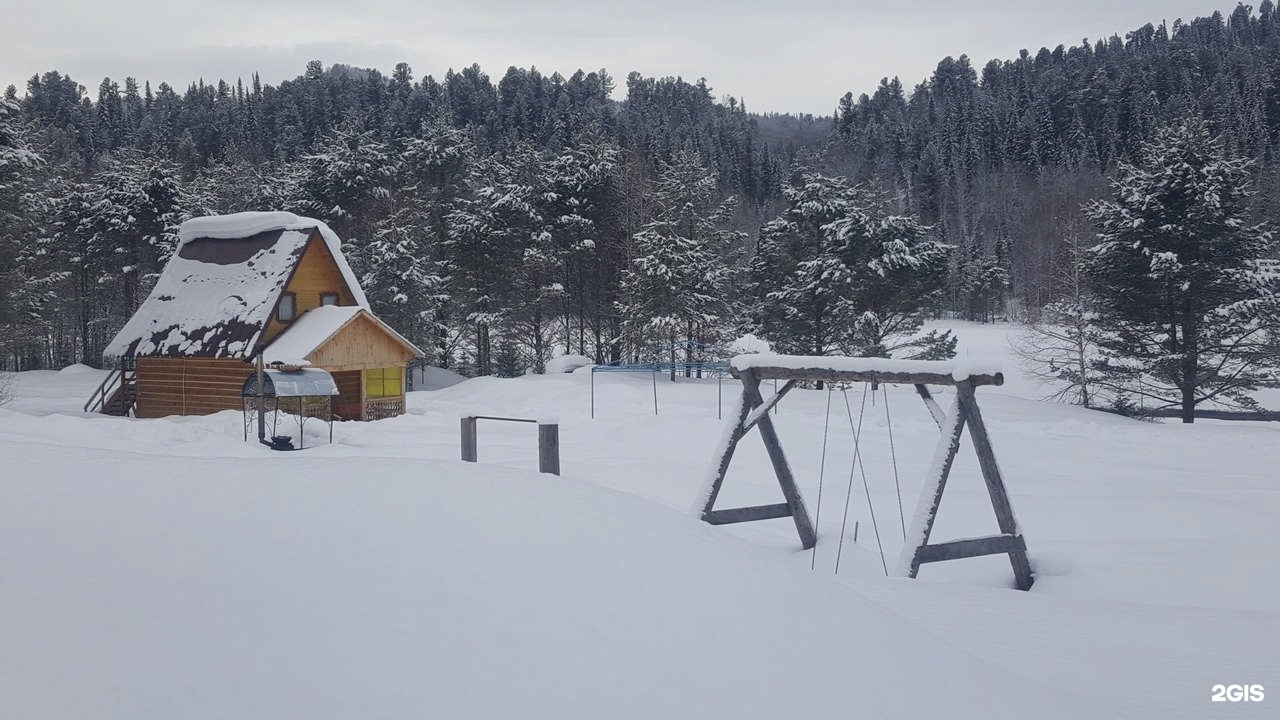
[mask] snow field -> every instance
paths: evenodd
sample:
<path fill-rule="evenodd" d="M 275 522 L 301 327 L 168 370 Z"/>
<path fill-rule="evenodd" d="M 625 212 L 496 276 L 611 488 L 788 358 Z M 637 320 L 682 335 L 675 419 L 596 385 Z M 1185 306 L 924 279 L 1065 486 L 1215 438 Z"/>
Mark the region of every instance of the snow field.
<path fill-rule="evenodd" d="M 832 577 L 862 387 L 832 393 L 817 556 L 801 551 L 790 519 L 710 528 L 689 515 L 721 434 L 715 380 L 658 382 L 660 415 L 654 416 L 648 375 L 596 376 L 597 420 L 588 419 L 588 373 L 473 380 L 410 396 L 410 414 L 378 423 L 336 425 L 334 445 L 280 454 L 243 442 L 239 413 L 145 421 L 78 414 L 101 374 L 87 370 L 19 374 L 16 401 L 0 410 L 0 638 L 0 717 L 128 717 L 790 717 L 1272 718 L 1275 702 L 1210 704 L 1211 685 L 1258 683 L 1280 693 L 1280 563 L 1272 550 L 1280 511 L 1280 423 L 1145 423 L 1034 400 L 1039 394 L 1005 361 L 1006 386 L 979 388 L 978 396 L 1038 577 L 1031 593 L 1014 592 L 1004 556 L 925 565 L 918 581 L 884 577 L 860 476 L 855 473 L 840 575 Z M 780 404 L 775 423 L 812 513 L 816 511 L 827 392 L 796 389 Z M 903 544 L 888 439 L 884 394 L 866 400 L 861 448 L 881 539 L 891 570 Z M 939 433 L 911 388 L 887 388 L 905 516 L 908 524 Z M 937 542 L 995 531 L 994 519 L 968 440 L 964 441 L 932 535 Z M 536 474 L 536 431 L 525 424 L 481 423 L 478 464 L 458 462 L 458 416 L 472 414 L 559 418 L 563 478 Z M 752 435 L 740 445 L 717 506 L 780 501 L 763 447 Z M 1005 329 L 961 326 L 961 359 L 999 353 Z M 724 382 L 723 409 L 728 418 L 738 385 Z"/>

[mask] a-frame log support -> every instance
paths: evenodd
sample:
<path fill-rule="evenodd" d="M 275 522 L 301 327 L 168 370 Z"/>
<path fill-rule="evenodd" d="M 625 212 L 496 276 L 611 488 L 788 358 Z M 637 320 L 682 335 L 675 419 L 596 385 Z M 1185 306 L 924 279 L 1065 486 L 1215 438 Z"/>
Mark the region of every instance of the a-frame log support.
<path fill-rule="evenodd" d="M 1034 581 L 1027 555 L 1025 543 L 1011 506 L 974 393 L 974 385 L 962 380 L 956 384 L 956 400 L 940 425 L 942 432 L 926 486 L 922 491 L 920 507 L 903 552 L 908 577 L 916 578 L 921 564 L 939 561 L 995 554 L 1008 554 L 1018 589 L 1028 590 Z M 959 448 L 964 428 L 967 423 L 972 441 L 999 526 L 1000 534 L 931 545 L 928 542 L 952 465 Z M 928 402 L 929 398 L 926 390 L 920 393 Z"/>
<path fill-rule="evenodd" d="M 1028 590 L 1034 581 L 1025 542 L 1013 512 L 975 395 L 976 386 L 1003 384 L 1003 376 L 997 371 L 960 373 L 949 363 L 934 361 L 888 361 L 877 358 L 844 358 L 749 355 L 734 358 L 731 373 L 742 381 L 742 397 L 717 450 L 717 463 L 702 496 L 701 519 L 713 525 L 792 517 L 805 550 L 816 545 L 816 534 L 768 412 L 800 381 L 887 383 L 913 385 L 940 430 L 940 439 L 900 561 L 901 574 L 916 578 L 921 564 L 986 555 L 1008 554 L 1018 589 Z M 928 544 L 945 486 L 967 425 L 1000 530 L 997 535 Z M 739 441 L 754 428 L 759 430 L 784 497 L 785 503 L 717 510 L 715 504 Z M 956 398 L 949 411 L 943 411 L 930 392 L 930 385 L 956 387 Z M 762 379 L 788 381 L 767 402 L 759 392 Z"/>
<path fill-rule="evenodd" d="M 796 380 L 790 380 L 766 402 L 759 391 L 760 380 L 752 370 L 745 370 L 739 373 L 743 391 L 736 421 L 723 441 L 715 474 L 708 492 L 701 516 L 704 521 L 716 525 L 788 517 L 793 519 L 803 547 L 807 550 L 817 544 L 815 531 L 768 412 L 795 386 Z M 714 506 L 738 443 L 751 429 L 758 429 L 786 502 L 778 504 L 717 510 Z"/>

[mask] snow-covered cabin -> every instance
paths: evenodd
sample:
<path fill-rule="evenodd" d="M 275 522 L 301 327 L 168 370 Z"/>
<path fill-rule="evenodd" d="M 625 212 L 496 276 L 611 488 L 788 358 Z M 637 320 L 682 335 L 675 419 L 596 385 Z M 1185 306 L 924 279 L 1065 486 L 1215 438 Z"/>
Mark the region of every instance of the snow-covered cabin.
<path fill-rule="evenodd" d="M 119 390 L 99 403 L 102 411 L 146 417 L 205 414 L 242 407 L 241 389 L 261 353 L 266 364 L 305 365 L 330 371 L 340 390 L 333 411 L 347 419 L 376 419 L 403 413 L 406 362 L 424 353 L 372 314 L 360 285 L 343 256 L 338 236 L 322 222 L 282 212 L 250 212 L 192 219 L 180 226 L 178 247 L 151 293 L 103 352 L 106 358 L 121 361 Z"/>

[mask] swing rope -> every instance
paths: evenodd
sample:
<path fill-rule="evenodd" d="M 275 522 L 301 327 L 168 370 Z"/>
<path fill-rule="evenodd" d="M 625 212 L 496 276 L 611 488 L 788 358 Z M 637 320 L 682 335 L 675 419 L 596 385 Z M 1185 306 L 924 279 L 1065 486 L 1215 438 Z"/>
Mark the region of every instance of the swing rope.
<path fill-rule="evenodd" d="M 887 391 L 887 385 L 882 385 L 885 402 L 885 411 L 892 465 L 903 539 L 906 540 L 905 517 L 902 499 L 898 466 L 896 460 L 896 453 L 893 434 L 891 415 L 889 405 L 889 399 Z"/>
<path fill-rule="evenodd" d="M 866 403 L 868 384 L 864 384 L 864 388 L 858 421 L 855 429 L 850 405 L 848 401 L 847 390 L 843 391 L 847 414 L 851 428 L 854 432 L 854 458 L 851 463 L 840 539 L 834 573 L 838 574 L 847 525 L 847 519 L 852 490 L 854 473 L 856 469 L 861 469 L 862 478 L 867 497 L 869 511 L 875 533 L 880 556 L 886 577 L 888 574 L 887 567 L 877 522 L 871 500 L 864 467 L 861 460 L 860 447 L 860 438 Z"/>
<path fill-rule="evenodd" d="M 821 454 L 817 501 L 814 525 L 816 531 L 820 526 L 823 492 L 823 485 L 825 470 L 825 462 L 829 433 L 829 423 L 832 388 L 828 382 L 828 393 L 824 423 L 824 430 Z M 815 543 L 811 553 L 811 570 L 816 569 L 816 550 L 817 544 Z"/>

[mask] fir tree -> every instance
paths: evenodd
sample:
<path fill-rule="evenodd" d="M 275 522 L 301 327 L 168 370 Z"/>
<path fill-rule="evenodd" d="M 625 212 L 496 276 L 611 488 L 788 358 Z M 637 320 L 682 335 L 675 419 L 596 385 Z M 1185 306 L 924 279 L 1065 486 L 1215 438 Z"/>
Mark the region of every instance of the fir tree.
<path fill-rule="evenodd" d="M 896 353 L 925 358 L 949 357 L 954 351 L 955 339 L 947 333 L 932 332 L 918 338 L 925 312 L 939 303 L 950 249 L 928 236 L 928 230 L 913 218 L 886 213 L 871 197 L 840 179 L 807 172 L 783 191 L 790 204 L 784 215 L 766 225 L 753 266 L 754 291 L 761 300 L 756 309 L 757 329 L 774 343 L 793 352 L 816 354 L 841 353 L 889 357 Z"/>
<path fill-rule="evenodd" d="M 21 345 L 28 344 L 37 309 L 35 293 L 39 277 L 28 274 L 36 268 L 23 266 L 19 260 L 34 234 L 36 227 L 31 221 L 34 199 L 30 191 L 37 169 L 43 165 L 43 159 L 29 146 L 26 129 L 18 123 L 19 103 L 10 99 L 0 99 L 0 367 L 4 367 L 11 354 Z"/>
<path fill-rule="evenodd" d="M 1193 423 L 1198 404 L 1211 401 L 1249 407 L 1256 405 L 1247 392 L 1277 377 L 1264 345 L 1268 324 L 1260 311 L 1275 301 L 1262 261 L 1273 245 L 1270 231 L 1245 221 L 1251 183 L 1248 161 L 1230 156 L 1201 121 L 1190 119 L 1162 129 L 1144 146 L 1138 164 L 1122 164 L 1114 184 L 1114 198 L 1092 203 L 1086 210 L 1101 230 L 1085 266 L 1099 302 L 1102 358 L 1099 366 L 1114 392 L 1145 398 L 1158 407 L 1180 407 L 1182 422 Z"/>
<path fill-rule="evenodd" d="M 655 342 L 665 345 L 672 366 L 671 379 L 675 380 L 675 360 L 681 337 L 690 360 L 698 343 L 712 338 L 728 311 L 725 298 L 730 285 L 730 270 L 725 258 L 739 234 L 724 228 L 733 209 L 732 200 L 718 200 L 715 179 L 701 164 L 695 154 L 680 152 L 672 163 L 664 163 L 653 191 L 655 217 L 632 237 L 631 259 L 621 279 L 620 315 L 634 347 Z"/>

